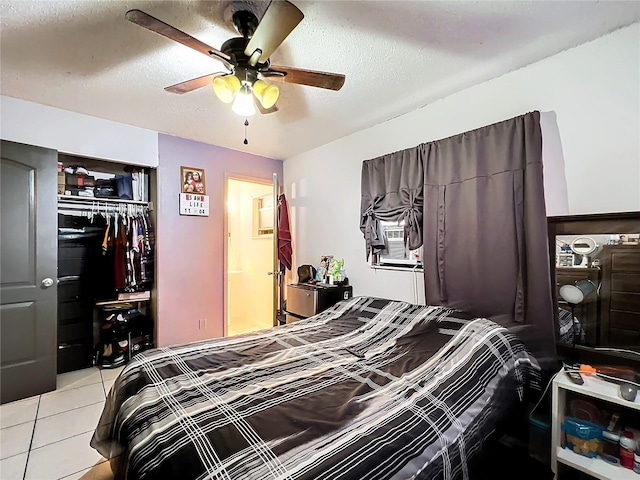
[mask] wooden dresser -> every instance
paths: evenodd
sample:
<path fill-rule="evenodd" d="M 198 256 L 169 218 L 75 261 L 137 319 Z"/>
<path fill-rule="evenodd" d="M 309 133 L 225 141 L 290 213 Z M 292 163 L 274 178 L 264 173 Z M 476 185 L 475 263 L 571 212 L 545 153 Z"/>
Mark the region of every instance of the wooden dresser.
<path fill-rule="evenodd" d="M 602 271 L 602 285 L 600 294 L 601 302 L 600 320 L 601 324 L 601 344 L 612 345 L 623 347 L 640 345 L 640 246 L 620 246 L 604 246 L 598 257 L 601 263 Z"/>
<path fill-rule="evenodd" d="M 575 315 L 585 325 L 586 341 L 575 348 L 568 347 L 563 343 L 556 344 L 560 357 L 570 361 L 606 365 L 626 365 L 633 364 L 640 369 L 640 357 L 616 349 L 640 351 L 640 244 L 607 245 L 612 241 L 623 240 L 623 234 L 629 239 L 637 238 L 640 233 L 640 211 L 548 217 L 548 226 L 551 280 L 556 286 L 552 293 L 554 302 L 558 307 L 570 310 L 569 306 L 563 303 L 557 289 L 564 284 L 570 284 L 583 279 L 590 279 L 597 287 L 595 299 L 593 293 L 589 294 L 583 304 L 575 306 Z M 559 246 L 569 244 L 578 237 L 592 237 L 600 247 L 587 259 L 591 263 L 590 268 L 559 266 L 557 255 Z M 595 317 L 596 323 L 594 342 L 592 325 Z M 555 322 L 559 329 L 559 319 L 556 315 Z"/>

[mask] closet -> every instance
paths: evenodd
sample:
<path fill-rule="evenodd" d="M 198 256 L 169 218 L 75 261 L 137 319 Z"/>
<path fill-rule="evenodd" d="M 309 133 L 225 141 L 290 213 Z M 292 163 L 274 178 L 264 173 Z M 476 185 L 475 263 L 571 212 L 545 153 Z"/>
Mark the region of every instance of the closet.
<path fill-rule="evenodd" d="M 0 288 L 0 403 L 7 403 L 56 390 L 56 374 L 96 365 L 107 367 L 124 363 L 138 352 L 155 345 L 155 264 L 153 227 L 156 223 L 153 205 L 157 190 L 155 170 L 120 163 L 63 154 L 54 149 L 1 140 L 0 205 L 0 257 L 2 265 Z M 145 216 L 146 225 L 142 223 L 142 238 L 148 237 L 151 248 L 145 254 L 145 281 L 141 283 L 139 274 L 121 288 L 106 289 L 110 277 L 101 248 L 106 228 L 100 221 L 116 214 L 120 217 Z M 72 166 L 78 167 L 67 172 L 63 169 Z"/>
<path fill-rule="evenodd" d="M 153 308 L 155 277 L 155 219 L 152 200 L 155 189 L 155 171 L 99 160 L 60 154 L 58 168 L 58 314 L 57 337 L 57 372 L 62 373 L 90 367 L 113 368 L 123 365 L 136 354 L 154 346 L 155 325 Z"/>

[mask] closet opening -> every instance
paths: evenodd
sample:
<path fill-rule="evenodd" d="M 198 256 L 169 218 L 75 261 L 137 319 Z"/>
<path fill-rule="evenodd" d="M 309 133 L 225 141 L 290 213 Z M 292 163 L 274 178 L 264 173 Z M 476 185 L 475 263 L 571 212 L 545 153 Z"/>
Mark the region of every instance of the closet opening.
<path fill-rule="evenodd" d="M 102 368 L 116 368 L 125 364 L 138 353 L 155 346 L 155 212 L 153 207 L 156 191 L 156 178 L 154 169 L 64 154 L 58 154 L 58 279 L 57 370 L 59 374 L 95 366 Z"/>

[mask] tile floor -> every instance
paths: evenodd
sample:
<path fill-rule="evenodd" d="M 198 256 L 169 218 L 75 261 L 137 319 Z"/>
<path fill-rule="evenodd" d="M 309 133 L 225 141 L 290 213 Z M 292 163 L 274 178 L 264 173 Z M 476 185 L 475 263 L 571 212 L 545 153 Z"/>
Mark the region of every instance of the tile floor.
<path fill-rule="evenodd" d="M 92 368 L 58 375 L 56 391 L 0 406 L 0 480 L 71 480 L 78 479 L 95 464 L 105 461 L 98 452 L 91 448 L 89 443 L 105 403 L 106 395 L 123 367 L 111 370 Z"/>
<path fill-rule="evenodd" d="M 273 327 L 270 320 L 266 320 L 262 321 L 253 319 L 249 319 L 245 317 L 235 318 L 229 322 L 228 327 L 228 335 L 231 336 L 246 333 L 252 332 Z"/>

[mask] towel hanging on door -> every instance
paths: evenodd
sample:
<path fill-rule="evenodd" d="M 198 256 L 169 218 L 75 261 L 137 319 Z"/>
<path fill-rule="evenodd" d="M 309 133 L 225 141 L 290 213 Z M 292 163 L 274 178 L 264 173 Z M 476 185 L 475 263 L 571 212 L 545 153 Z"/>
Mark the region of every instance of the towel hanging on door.
<path fill-rule="evenodd" d="M 289 270 L 292 268 L 292 240 L 289 223 L 288 209 L 286 199 L 284 194 L 280 194 L 278 201 L 278 252 L 278 258 L 282 266 Z"/>

